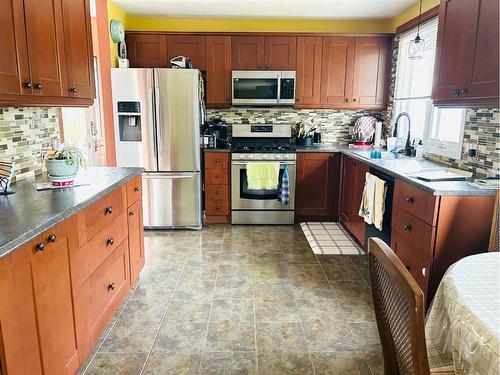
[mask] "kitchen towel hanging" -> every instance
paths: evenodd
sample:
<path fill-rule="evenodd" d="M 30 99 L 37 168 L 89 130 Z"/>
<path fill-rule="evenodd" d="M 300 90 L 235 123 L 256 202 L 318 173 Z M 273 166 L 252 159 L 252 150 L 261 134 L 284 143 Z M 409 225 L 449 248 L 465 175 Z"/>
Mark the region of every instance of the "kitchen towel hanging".
<path fill-rule="evenodd" d="M 278 197 L 278 201 L 280 201 L 282 205 L 287 205 L 289 202 L 289 180 L 288 167 L 288 163 L 285 163 L 284 166 L 283 173 L 281 181 L 280 189 Z"/>
<path fill-rule="evenodd" d="M 279 178 L 280 162 L 268 162 L 264 163 L 252 162 L 248 162 L 246 168 L 248 189 L 253 190 L 273 190 L 277 188 L 279 184 Z"/>
<path fill-rule="evenodd" d="M 387 189 L 385 181 L 367 172 L 360 208 L 358 214 L 362 217 L 367 224 L 373 224 L 377 229 L 382 230 L 382 226 L 385 207 L 385 200 Z"/>

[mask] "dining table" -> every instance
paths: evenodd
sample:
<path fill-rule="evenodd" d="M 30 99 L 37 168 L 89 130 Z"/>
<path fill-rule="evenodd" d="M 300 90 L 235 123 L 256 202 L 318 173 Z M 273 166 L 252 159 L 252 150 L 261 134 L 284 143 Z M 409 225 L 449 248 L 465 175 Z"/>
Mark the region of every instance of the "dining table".
<path fill-rule="evenodd" d="M 449 267 L 440 283 L 429 310 L 426 318 L 425 329 L 426 342 L 430 367 L 439 367 L 445 364 L 453 364 L 455 374 L 489 374 L 496 375 L 500 374 L 500 253 L 496 252 L 491 252 L 469 256 L 460 260 Z"/>

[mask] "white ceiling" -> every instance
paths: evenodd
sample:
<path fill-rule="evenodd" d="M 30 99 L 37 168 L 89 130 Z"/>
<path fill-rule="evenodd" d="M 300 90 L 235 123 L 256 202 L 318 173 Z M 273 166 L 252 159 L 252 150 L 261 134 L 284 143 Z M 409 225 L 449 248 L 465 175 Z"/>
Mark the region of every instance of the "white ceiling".
<path fill-rule="evenodd" d="M 120 7 L 128 14 L 145 16 L 166 17 L 226 18 L 256 18 L 309 19 L 368 19 L 393 17 L 417 1 L 415 0 L 113 0 L 114 3 Z"/>

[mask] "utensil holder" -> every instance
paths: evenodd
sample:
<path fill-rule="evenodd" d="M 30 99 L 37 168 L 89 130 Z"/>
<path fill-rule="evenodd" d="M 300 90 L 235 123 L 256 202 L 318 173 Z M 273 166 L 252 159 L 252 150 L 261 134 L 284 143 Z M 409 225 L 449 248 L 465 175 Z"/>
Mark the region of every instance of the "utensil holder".
<path fill-rule="evenodd" d="M 14 194 L 14 192 L 9 190 L 9 187 L 12 179 L 13 173 L 13 163 L 11 162 L 0 162 L 0 195 L 7 195 Z"/>
<path fill-rule="evenodd" d="M 313 144 L 313 137 L 311 136 L 307 136 L 309 137 L 301 138 L 297 138 L 296 140 L 296 144 L 302 146 L 312 146 Z"/>

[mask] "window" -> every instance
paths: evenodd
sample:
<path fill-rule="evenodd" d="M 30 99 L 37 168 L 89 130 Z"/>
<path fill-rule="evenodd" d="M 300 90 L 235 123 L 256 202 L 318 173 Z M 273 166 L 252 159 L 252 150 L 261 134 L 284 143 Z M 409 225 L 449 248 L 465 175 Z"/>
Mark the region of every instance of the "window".
<path fill-rule="evenodd" d="M 394 107 L 394 119 L 400 112 L 407 112 L 411 120 L 411 139 L 423 140 L 426 152 L 456 158 L 460 158 L 465 116 L 465 110 L 460 108 L 446 109 L 439 109 L 433 106 L 431 97 L 438 24 L 438 18 L 436 17 L 420 25 L 420 35 L 425 41 L 425 48 L 423 58 L 419 60 L 409 60 L 408 55 L 409 42 L 415 38 L 417 31 L 416 27 L 400 35 L 397 65 Z M 403 145 L 407 139 L 408 125 L 406 119 L 402 118 L 398 127 L 398 144 Z"/>

